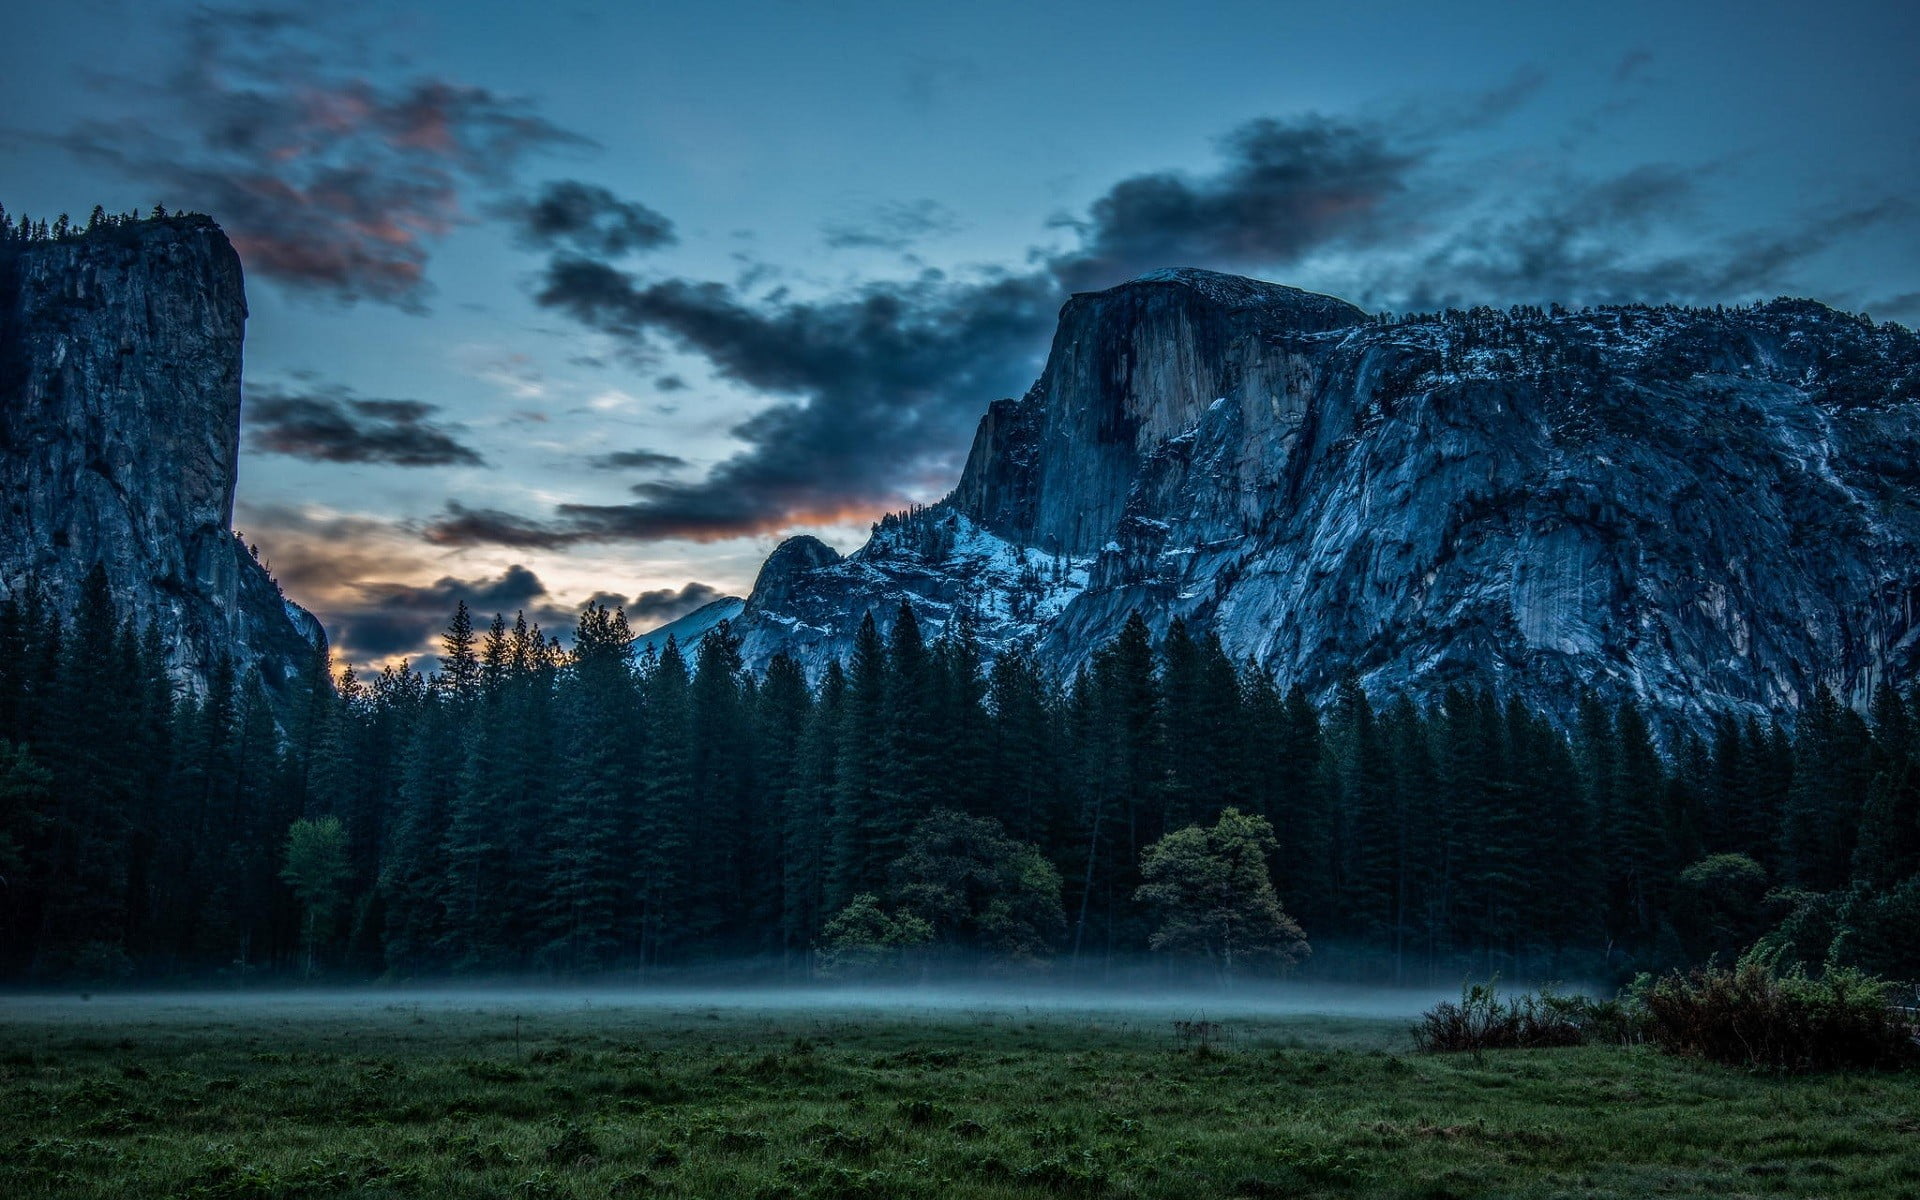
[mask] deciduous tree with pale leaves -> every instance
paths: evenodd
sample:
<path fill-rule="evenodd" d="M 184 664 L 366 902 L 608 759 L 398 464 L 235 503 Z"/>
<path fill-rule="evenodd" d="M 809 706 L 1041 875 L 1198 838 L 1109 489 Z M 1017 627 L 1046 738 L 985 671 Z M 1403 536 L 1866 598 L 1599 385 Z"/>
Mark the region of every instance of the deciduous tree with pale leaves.
<path fill-rule="evenodd" d="M 1148 943 L 1153 950 L 1204 957 L 1226 978 L 1254 963 L 1292 965 L 1310 953 L 1304 931 L 1281 907 L 1267 867 L 1267 855 L 1276 848 L 1272 828 L 1266 818 L 1226 808 L 1211 828 L 1194 825 L 1168 834 L 1145 849 L 1141 870 L 1144 881 L 1135 897 L 1154 908 L 1159 922 Z"/>

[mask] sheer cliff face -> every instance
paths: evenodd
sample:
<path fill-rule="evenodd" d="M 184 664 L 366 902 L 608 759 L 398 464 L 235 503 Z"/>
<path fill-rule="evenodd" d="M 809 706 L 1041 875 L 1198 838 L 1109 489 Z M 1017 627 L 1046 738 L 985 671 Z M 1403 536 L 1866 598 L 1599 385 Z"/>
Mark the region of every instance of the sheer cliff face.
<path fill-rule="evenodd" d="M 1823 683 L 1857 701 L 1882 679 L 1911 680 L 1920 629 L 1920 347 L 1913 335 L 1791 300 L 1741 312 L 1628 308 L 1562 314 L 1485 312 L 1384 326 L 1329 298 L 1206 272 L 1165 272 L 1068 303 L 1044 376 L 1023 400 L 996 403 L 982 423 L 960 484 L 943 505 L 882 525 L 869 545 L 838 562 L 770 562 L 742 620 L 749 652 L 843 653 L 862 614 L 888 616 L 903 598 L 935 626 L 962 608 L 992 643 L 1030 640 L 1062 669 L 1077 666 L 1137 609 L 1160 631 L 1176 616 L 1218 633 L 1228 648 L 1322 694 L 1350 670 L 1376 695 L 1478 681 L 1565 711 L 1584 684 L 1685 716 L 1798 705 Z"/>
<path fill-rule="evenodd" d="M 159 626 L 181 682 L 198 689 L 219 655 L 231 653 L 242 672 L 257 666 L 271 691 L 285 692 L 325 638 L 312 616 L 288 603 L 230 530 L 239 434 L 241 355 L 246 310 L 239 259 L 217 226 L 202 217 L 139 222 L 74 238 L 13 249 L 0 264 L 0 582 L 9 591 L 35 580 L 69 604 L 94 564 L 103 565 L 123 615 Z"/>
<path fill-rule="evenodd" d="M 1111 539 L 1131 500 L 1133 487 L 1160 448 L 1194 427 L 1217 399 L 1234 392 L 1266 395 L 1288 401 L 1268 415 L 1281 424 L 1297 424 L 1301 415 L 1278 371 L 1288 370 L 1285 356 L 1272 354 L 1262 335 L 1271 328 L 1307 332 L 1354 326 L 1368 319 L 1362 311 L 1332 298 L 1228 276 L 1162 272 L 1110 292 L 1074 296 L 1064 307 L 1045 371 L 1025 401 L 995 404 L 983 423 L 951 504 L 997 532 L 1051 552 L 1091 553 Z"/>

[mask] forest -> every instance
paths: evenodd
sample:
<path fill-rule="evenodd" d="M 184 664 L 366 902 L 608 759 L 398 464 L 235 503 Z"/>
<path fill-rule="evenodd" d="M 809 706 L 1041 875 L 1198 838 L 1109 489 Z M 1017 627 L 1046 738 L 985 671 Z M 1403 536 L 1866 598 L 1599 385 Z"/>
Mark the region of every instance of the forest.
<path fill-rule="evenodd" d="M 636 656 L 623 613 L 589 605 L 567 644 L 520 620 L 476 627 L 464 607 L 453 615 L 432 673 L 401 665 L 363 679 L 316 654 L 298 711 L 276 713 L 259 681 L 219 669 L 201 696 L 170 684 L 159 640 L 122 620 L 98 570 L 70 612 L 28 589 L 0 603 L 0 967 L 10 981 L 497 978 L 722 970 L 782 978 L 886 962 L 889 947 L 951 957 L 951 969 L 1098 977 L 1117 968 L 1195 960 L 1217 974 L 1222 945 L 1177 935 L 1167 871 L 1217 845 L 1264 860 L 1224 886 L 1282 937 L 1246 968 L 1398 983 L 1457 982 L 1463 975 L 1601 981 L 1734 955 L 1761 939 L 1786 961 L 1920 978 L 1920 840 L 1920 698 L 1883 690 L 1862 715 L 1824 693 L 1802 712 L 1663 732 L 1652 713 L 1581 697 L 1571 726 L 1480 689 L 1374 701 L 1349 680 L 1321 707 L 1177 623 L 1157 645 L 1137 617 L 1072 678 L 1058 678 L 1020 650 L 988 658 L 963 625 L 930 639 L 910 607 L 863 627 L 854 653 L 813 680 L 788 657 L 749 673 L 730 630 Z"/>

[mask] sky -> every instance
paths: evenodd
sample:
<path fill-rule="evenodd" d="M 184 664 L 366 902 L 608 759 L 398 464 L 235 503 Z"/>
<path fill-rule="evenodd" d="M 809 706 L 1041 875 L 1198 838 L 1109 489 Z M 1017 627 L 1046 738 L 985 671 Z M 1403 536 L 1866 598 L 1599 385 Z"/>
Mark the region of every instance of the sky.
<path fill-rule="evenodd" d="M 1787 294 L 1920 324 L 1920 6 L 1904 3 L 1325 4 L 859 3 L 833 0 L 530 6 L 493 1 L 234 8 L 86 1 L 10 12 L 0 55 L 0 205 L 38 217 L 164 206 L 212 214 L 241 251 L 250 308 L 237 521 L 292 597 L 321 616 L 341 661 L 367 665 L 425 653 L 457 600 L 564 631 L 587 599 L 621 604 L 638 631 L 750 586 L 760 561 L 783 536 L 806 531 L 848 551 L 880 514 L 945 494 L 988 402 L 1023 392 L 1039 371 L 1062 299 L 1168 265 L 1242 271 L 1396 312 L 1481 303 L 1741 302 Z"/>

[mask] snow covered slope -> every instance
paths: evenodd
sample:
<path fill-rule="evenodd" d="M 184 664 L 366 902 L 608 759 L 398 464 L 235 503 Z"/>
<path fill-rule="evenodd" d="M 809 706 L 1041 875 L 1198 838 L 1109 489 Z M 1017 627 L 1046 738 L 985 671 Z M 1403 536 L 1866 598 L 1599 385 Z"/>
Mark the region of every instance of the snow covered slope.
<path fill-rule="evenodd" d="M 670 637 L 691 656 L 691 650 L 707 632 L 724 621 L 736 620 L 742 613 L 745 602 L 737 597 L 723 597 L 635 637 L 632 644 L 636 655 L 651 649 L 656 653 L 664 649 Z"/>

